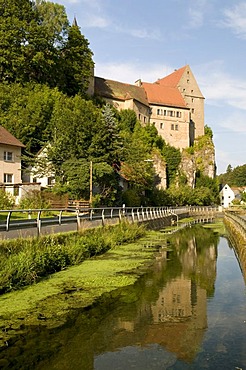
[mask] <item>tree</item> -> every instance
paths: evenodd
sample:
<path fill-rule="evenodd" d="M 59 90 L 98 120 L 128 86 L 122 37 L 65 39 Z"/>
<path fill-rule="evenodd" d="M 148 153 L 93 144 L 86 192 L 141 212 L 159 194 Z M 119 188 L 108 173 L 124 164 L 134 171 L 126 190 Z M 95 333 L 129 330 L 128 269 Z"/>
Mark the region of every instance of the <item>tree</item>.
<path fill-rule="evenodd" d="M 66 43 L 62 51 L 63 72 L 62 73 L 61 89 L 69 95 L 74 95 L 78 93 L 86 95 L 90 80 L 93 74 L 94 63 L 92 59 L 93 54 L 89 47 L 89 43 L 87 39 L 82 35 L 79 28 L 77 24 L 73 24 L 68 31 L 68 38 Z"/>
<path fill-rule="evenodd" d="M 64 92 L 70 95 L 74 95 L 79 92 L 82 94 L 86 93 L 93 68 L 92 54 L 88 42 L 80 32 L 78 26 L 74 25 L 70 28 L 64 6 L 43 0 L 29 1 L 31 0 L 0 0 L 0 82 L 10 83 L 17 82 L 24 83 L 33 82 L 47 85 L 51 87 L 58 87 Z"/>
<path fill-rule="evenodd" d="M 119 117 L 119 124 L 120 130 L 125 130 L 128 132 L 132 133 L 134 130 L 135 126 L 137 122 L 137 118 L 136 114 L 133 110 L 129 109 L 123 109 L 118 113 Z"/>
<path fill-rule="evenodd" d="M 24 144 L 26 145 L 26 152 L 35 154 L 43 147 L 44 143 L 51 139 L 53 133 L 50 123 L 51 118 L 53 114 L 53 110 L 56 101 L 63 97 L 56 89 L 51 89 L 44 85 L 28 84 L 23 87 L 22 85 L 13 83 L 9 85 L 4 84 L 0 84 L 0 124 L 7 129 Z"/>
<path fill-rule="evenodd" d="M 23 67 L 25 63 L 25 59 L 23 53 L 23 49 L 28 42 L 28 38 L 30 25 L 33 21 L 33 13 L 31 0 L 0 0 L 0 49 L 1 53 L 0 62 L 0 82 L 9 82 L 7 83 L 22 81 L 23 79 Z"/>
<path fill-rule="evenodd" d="M 116 164 L 120 162 L 123 154 L 123 144 L 119 132 L 118 122 L 114 115 L 114 113 L 109 104 L 107 104 L 102 108 L 102 113 L 100 125 L 100 129 L 96 132 L 92 139 L 92 141 L 89 152 L 91 156 L 96 157 L 98 161 L 105 162 L 111 165 Z"/>

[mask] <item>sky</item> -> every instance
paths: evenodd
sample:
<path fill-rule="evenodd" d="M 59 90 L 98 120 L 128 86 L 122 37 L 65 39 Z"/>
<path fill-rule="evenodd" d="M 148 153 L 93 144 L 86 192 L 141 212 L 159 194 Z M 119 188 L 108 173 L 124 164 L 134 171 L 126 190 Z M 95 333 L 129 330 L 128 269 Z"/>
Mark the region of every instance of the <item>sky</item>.
<path fill-rule="evenodd" d="M 245 118 L 246 110 L 246 1 L 233 0 L 81 0 L 52 0 L 55 2 L 64 5 L 71 24 L 75 15 L 81 32 L 89 41 L 90 47 L 94 54 L 95 70 L 96 76 L 133 84 L 138 78 L 145 82 L 153 82 L 188 64 L 192 71 L 205 98 L 205 124 L 212 128 L 216 154 L 217 174 L 224 173 L 229 164 L 234 168 L 240 165 L 246 164 L 246 122 Z"/>

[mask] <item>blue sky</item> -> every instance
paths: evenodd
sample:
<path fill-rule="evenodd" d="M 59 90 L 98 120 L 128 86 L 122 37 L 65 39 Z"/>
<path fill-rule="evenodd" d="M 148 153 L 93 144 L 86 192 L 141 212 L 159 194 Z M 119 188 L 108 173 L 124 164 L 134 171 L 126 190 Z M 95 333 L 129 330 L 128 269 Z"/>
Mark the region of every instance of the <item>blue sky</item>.
<path fill-rule="evenodd" d="M 205 98 L 205 123 L 212 128 L 214 135 L 214 142 L 216 151 L 217 174 L 225 172 L 228 164 L 235 167 L 246 163 L 246 123 L 245 119 L 246 107 L 246 1 L 227 0 L 69 0 L 54 0 L 54 2 L 64 5 L 71 24 L 75 15 L 82 32 L 89 41 L 94 54 L 95 70 L 95 75 L 128 83 L 133 83 L 140 78 L 146 82 L 152 82 L 169 74 L 174 70 L 189 64 Z"/>

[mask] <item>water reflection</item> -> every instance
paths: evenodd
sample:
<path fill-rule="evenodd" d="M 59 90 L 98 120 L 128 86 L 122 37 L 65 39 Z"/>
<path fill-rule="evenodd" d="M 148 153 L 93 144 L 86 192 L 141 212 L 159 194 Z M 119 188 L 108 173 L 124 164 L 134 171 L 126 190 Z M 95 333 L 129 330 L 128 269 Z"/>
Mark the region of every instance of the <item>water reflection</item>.
<path fill-rule="evenodd" d="M 242 367 L 246 352 L 244 346 L 246 324 L 242 325 L 245 312 L 245 298 L 242 278 L 237 262 L 228 246 L 224 244 L 227 258 L 217 264 L 219 236 L 211 231 L 198 226 L 189 229 L 185 229 L 171 236 L 167 244 L 161 247 L 153 271 L 139 280 L 134 286 L 114 293 L 102 299 L 99 306 L 85 312 L 75 313 L 70 322 L 62 330 L 36 333 L 30 333 L 24 344 L 19 345 L 18 361 L 23 367 L 13 366 L 11 368 L 63 370 L 77 369 L 86 370 L 122 370 L 135 369 L 139 370 L 190 369 L 233 369 Z M 226 279 L 226 291 L 224 278 L 218 278 L 216 270 L 218 266 L 226 266 L 225 271 L 230 271 L 230 279 Z M 232 297 L 227 305 L 227 295 Z M 223 318 L 219 317 L 222 311 L 223 306 Z"/>

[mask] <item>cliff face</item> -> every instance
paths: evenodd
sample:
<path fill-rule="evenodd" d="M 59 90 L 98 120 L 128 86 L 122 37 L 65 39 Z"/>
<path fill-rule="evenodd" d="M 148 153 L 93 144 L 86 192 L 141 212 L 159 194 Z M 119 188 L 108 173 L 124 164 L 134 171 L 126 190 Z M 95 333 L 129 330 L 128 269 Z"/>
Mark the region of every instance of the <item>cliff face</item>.
<path fill-rule="evenodd" d="M 195 184 L 196 173 L 200 172 L 204 175 L 209 177 L 213 179 L 215 177 L 216 171 L 215 154 L 215 150 L 213 142 L 211 136 L 205 135 L 195 140 L 194 147 L 188 148 L 182 151 L 182 155 L 181 162 L 179 168 L 179 172 L 187 178 L 187 183 L 190 187 L 194 188 Z"/>

